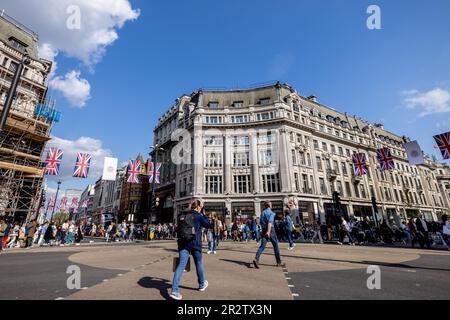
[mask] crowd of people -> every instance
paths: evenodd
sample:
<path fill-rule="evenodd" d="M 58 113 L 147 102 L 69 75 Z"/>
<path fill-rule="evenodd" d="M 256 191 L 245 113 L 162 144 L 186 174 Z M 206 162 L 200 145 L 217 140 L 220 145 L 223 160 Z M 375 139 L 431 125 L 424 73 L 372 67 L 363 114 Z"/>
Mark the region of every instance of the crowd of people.
<path fill-rule="evenodd" d="M 359 221 L 354 218 L 347 219 L 341 218 L 339 223 L 331 225 L 314 223 L 294 224 L 291 215 L 292 203 L 289 203 L 282 216 L 275 220 L 274 229 L 280 242 L 288 242 L 288 249 L 292 250 L 297 242 L 308 242 L 317 243 L 334 242 L 340 244 L 348 243 L 352 245 L 383 244 L 394 244 L 409 245 L 413 247 L 430 248 L 435 244 L 450 247 L 450 222 L 447 215 L 443 215 L 441 222 L 427 222 L 420 213 L 416 218 L 411 218 L 407 221 L 402 221 L 400 225 L 390 224 L 385 221 L 378 225 L 374 225 L 367 217 Z M 108 242 L 132 242 L 139 240 L 167 240 L 176 238 L 176 224 L 171 223 L 157 224 L 150 225 L 150 231 L 147 224 L 135 224 L 124 221 L 117 223 L 113 220 L 109 225 L 95 224 L 87 225 L 69 220 L 58 224 L 47 221 L 40 226 L 36 221 L 19 224 L 4 219 L 0 221 L 0 238 L 2 243 L 0 251 L 11 248 L 29 248 L 35 245 L 42 246 L 62 246 L 79 245 L 84 236 L 104 238 Z M 228 224 L 217 214 L 213 212 L 206 214 L 211 225 L 211 229 L 202 229 L 203 240 L 208 243 L 208 254 L 216 254 L 218 243 L 222 241 L 245 242 L 253 241 L 260 242 L 262 229 L 259 218 L 245 219 L 237 219 Z"/>

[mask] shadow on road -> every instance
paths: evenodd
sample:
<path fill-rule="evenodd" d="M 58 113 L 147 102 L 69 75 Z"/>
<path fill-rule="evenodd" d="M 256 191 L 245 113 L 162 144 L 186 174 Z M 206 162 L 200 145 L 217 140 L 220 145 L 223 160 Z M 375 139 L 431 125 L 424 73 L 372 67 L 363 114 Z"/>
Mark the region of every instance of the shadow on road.
<path fill-rule="evenodd" d="M 234 263 L 240 265 L 246 266 L 248 268 L 253 268 L 252 263 L 250 263 L 242 261 L 233 260 L 227 259 L 219 259 L 219 260 L 227 262 Z"/>
<path fill-rule="evenodd" d="M 170 300 L 169 291 L 171 287 L 171 284 L 169 280 L 159 278 L 149 277 L 143 277 L 136 283 L 142 287 L 152 289 L 158 289 L 162 297 L 166 299 L 166 300 Z M 184 286 L 178 286 L 183 289 L 198 291 L 197 290 L 197 288 L 192 288 Z"/>

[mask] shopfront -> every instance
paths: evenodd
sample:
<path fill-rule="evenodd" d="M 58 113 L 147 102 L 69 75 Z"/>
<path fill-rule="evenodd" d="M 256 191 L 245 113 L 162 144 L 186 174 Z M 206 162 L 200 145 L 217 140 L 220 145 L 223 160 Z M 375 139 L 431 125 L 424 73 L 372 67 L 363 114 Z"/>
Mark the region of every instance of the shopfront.
<path fill-rule="evenodd" d="M 231 209 L 232 221 L 240 221 L 244 223 L 247 221 L 252 219 L 255 214 L 255 206 L 254 202 L 233 202 L 231 205 Z"/>
<path fill-rule="evenodd" d="M 271 201 L 272 205 L 272 210 L 275 214 L 275 219 L 282 219 L 282 218 L 284 214 L 285 207 L 284 206 L 283 201 Z M 263 212 L 265 208 L 265 205 L 266 201 L 262 202 L 261 203 L 261 212 Z"/>
<path fill-rule="evenodd" d="M 216 214 L 218 218 L 222 221 L 225 221 L 225 203 L 223 202 L 218 203 L 216 202 L 206 202 L 204 203 L 205 213 L 208 214 Z"/>
<path fill-rule="evenodd" d="M 341 204 L 340 210 L 336 211 L 333 203 L 324 203 L 325 217 L 327 225 L 332 225 L 339 224 L 340 222 L 340 217 L 343 217 L 348 220 L 349 217 L 347 204 L 345 205 Z"/>
<path fill-rule="evenodd" d="M 311 202 L 299 201 L 298 204 L 298 214 L 294 219 L 294 223 L 299 224 L 312 224 L 316 221 L 318 221 L 318 215 L 314 210 L 314 204 Z"/>

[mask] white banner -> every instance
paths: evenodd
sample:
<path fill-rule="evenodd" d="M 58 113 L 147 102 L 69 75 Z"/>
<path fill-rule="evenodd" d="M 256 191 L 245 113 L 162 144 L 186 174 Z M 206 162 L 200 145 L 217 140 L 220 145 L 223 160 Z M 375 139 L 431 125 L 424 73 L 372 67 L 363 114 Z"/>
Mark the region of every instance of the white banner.
<path fill-rule="evenodd" d="M 118 163 L 118 159 L 116 158 L 105 157 L 104 160 L 104 166 L 103 171 L 102 180 L 106 180 L 113 181 L 116 179 L 116 174 Z"/>
<path fill-rule="evenodd" d="M 408 158 L 409 162 L 411 165 L 415 165 L 424 164 L 424 155 L 417 141 L 414 141 L 403 144 L 406 151 Z"/>

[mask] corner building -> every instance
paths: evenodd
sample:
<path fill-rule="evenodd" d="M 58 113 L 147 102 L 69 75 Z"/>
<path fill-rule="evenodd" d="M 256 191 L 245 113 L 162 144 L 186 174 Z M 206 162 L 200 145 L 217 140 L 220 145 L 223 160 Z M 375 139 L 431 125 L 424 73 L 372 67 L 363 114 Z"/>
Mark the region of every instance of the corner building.
<path fill-rule="evenodd" d="M 315 96 L 303 97 L 289 85 L 278 83 L 242 90 L 199 90 L 189 95 L 183 95 L 160 119 L 154 131 L 154 142 L 165 148 L 158 158 L 162 162 L 161 183 L 156 191 L 161 190 L 174 200 L 163 202 L 166 213 L 174 217 L 185 208 L 193 197 L 202 199 L 208 212 L 217 212 L 228 223 L 237 219 L 246 219 L 260 215 L 265 201 L 272 201 L 276 213 L 280 216 L 289 199 L 296 204 L 295 222 L 326 221 L 333 213 L 333 191 L 339 191 L 344 215 L 359 218 L 386 219 L 392 224 L 421 213 L 429 220 L 437 220 L 449 207 L 443 199 L 444 186 L 438 184 L 437 171 L 450 173 L 448 166 L 426 159 L 426 165 L 410 166 L 402 143 L 410 139 L 386 131 L 381 124 L 372 124 L 357 117 L 353 117 L 319 103 Z M 395 163 L 395 170 L 391 172 L 380 172 L 375 150 L 382 147 L 390 147 Z M 365 152 L 370 172 L 364 176 L 355 176 L 350 156 L 356 152 Z"/>

